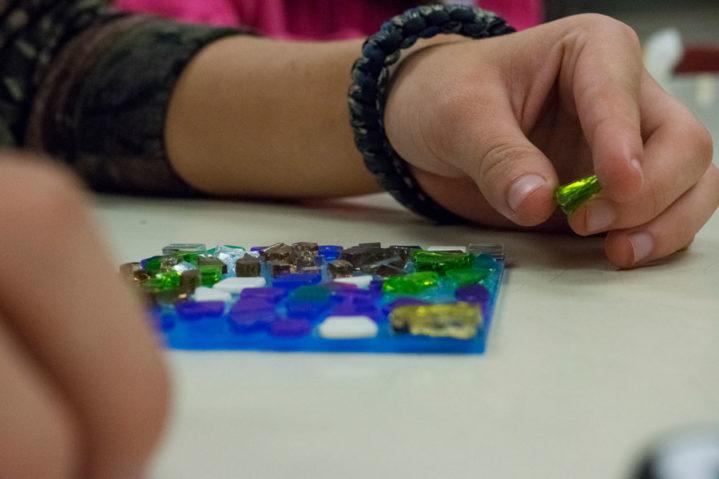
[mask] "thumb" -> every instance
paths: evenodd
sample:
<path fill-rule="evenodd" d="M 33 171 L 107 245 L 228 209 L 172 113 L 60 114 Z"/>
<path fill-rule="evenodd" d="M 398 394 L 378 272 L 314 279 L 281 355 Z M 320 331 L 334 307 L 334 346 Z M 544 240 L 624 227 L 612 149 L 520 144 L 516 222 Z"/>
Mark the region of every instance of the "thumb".
<path fill-rule="evenodd" d="M 462 158 L 454 163 L 474 180 L 483 195 L 493 208 L 515 223 L 522 226 L 534 226 L 545 222 L 552 214 L 556 207 L 552 194 L 558 183 L 557 175 L 553 166 L 546 156 L 526 138 L 516 120 L 511 114 L 511 108 L 496 108 L 492 114 L 485 110 L 485 118 L 493 118 L 490 122 L 482 122 L 468 138 L 465 152 L 459 154 Z"/>

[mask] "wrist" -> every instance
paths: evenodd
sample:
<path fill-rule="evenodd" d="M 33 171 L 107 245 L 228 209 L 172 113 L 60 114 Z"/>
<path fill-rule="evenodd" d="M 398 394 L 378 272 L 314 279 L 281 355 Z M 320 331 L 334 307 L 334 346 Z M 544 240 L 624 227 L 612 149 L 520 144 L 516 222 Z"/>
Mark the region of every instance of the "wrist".
<path fill-rule="evenodd" d="M 355 143 L 362 154 L 367 167 L 376 177 L 382 186 L 400 202 L 413 211 L 441 223 L 463 222 L 462 219 L 434 201 L 422 189 L 412 174 L 410 165 L 400 156 L 390 143 L 385 128 L 384 116 L 389 83 L 390 69 L 400 58 L 400 52 L 411 47 L 421 38 L 429 38 L 441 33 L 459 34 L 476 39 L 510 33 L 514 30 L 493 14 L 476 8 L 456 5 L 433 5 L 412 9 L 384 24 L 380 32 L 370 37 L 363 46 L 362 55 L 354 64 L 352 75 L 353 83 L 350 88 L 349 99 L 351 122 L 355 135 Z M 417 119 L 408 118 L 403 122 L 410 124 Z M 428 50 L 423 49 L 413 55 L 419 55 Z M 425 101 L 421 94 L 416 97 L 421 101 Z M 417 137 L 416 125 L 412 130 Z"/>
<path fill-rule="evenodd" d="M 448 177 L 458 177 L 463 175 L 460 171 L 442 160 L 447 157 L 443 143 L 452 136 L 452 130 L 457 131 L 451 117 L 457 114 L 463 103 L 467 103 L 465 96 L 457 102 L 455 91 L 465 89 L 460 86 L 455 75 L 448 79 L 447 64 L 452 63 L 451 69 L 456 67 L 453 62 L 447 62 L 447 58 L 452 58 L 451 43 L 457 43 L 455 39 L 449 42 L 436 43 L 419 49 L 405 58 L 403 63 L 394 73 L 389 85 L 384 115 L 384 123 L 386 134 L 390 144 L 399 156 L 414 167 L 438 175 Z M 446 122 L 440 118 L 446 116 Z"/>

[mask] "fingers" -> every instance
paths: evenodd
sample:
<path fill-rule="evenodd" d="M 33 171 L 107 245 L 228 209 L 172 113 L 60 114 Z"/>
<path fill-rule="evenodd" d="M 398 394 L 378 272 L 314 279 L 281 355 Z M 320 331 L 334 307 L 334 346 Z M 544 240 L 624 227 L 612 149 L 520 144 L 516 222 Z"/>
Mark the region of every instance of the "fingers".
<path fill-rule="evenodd" d="M 78 437 L 74 422 L 62 398 L 24 349 L 8 331 L 5 318 L 0 317 L 0 382 L 3 386 L 0 392 L 0 477 L 18 479 L 70 479 L 79 477 L 80 458 Z"/>
<path fill-rule="evenodd" d="M 413 60 L 404 63 L 398 73 L 388 99 L 385 117 L 387 133 L 395 150 L 415 167 L 440 177 L 457 179 L 467 176 L 473 180 L 489 204 L 504 217 L 521 226 L 535 226 L 547 220 L 554 210 L 552 191 L 558 182 L 554 168 L 544 154 L 526 138 L 511 102 L 516 100 L 510 91 L 513 86 L 506 81 L 506 69 L 497 65 L 506 61 L 506 55 L 498 54 L 500 60 L 487 58 L 478 65 L 477 50 L 462 42 L 435 48 L 429 48 L 413 55 Z M 496 38 L 482 41 L 485 53 L 508 47 Z M 466 208 L 467 202 L 453 201 L 465 217 L 474 218 L 478 217 Z M 448 57 L 457 64 L 448 71 L 446 64 Z M 417 102 L 427 96 L 431 101 Z"/>
<path fill-rule="evenodd" d="M 638 38 L 632 29 L 620 22 L 605 16 L 592 14 L 573 17 L 568 21 L 576 24 L 564 38 L 564 53 L 560 76 L 560 90 L 564 99 L 569 102 L 568 109 L 575 109 L 587 140 L 591 148 L 595 171 L 603 186 L 606 195 L 615 202 L 625 202 L 636 198 L 642 186 L 643 146 L 641 135 L 639 97 L 642 68 L 641 49 Z"/>
<path fill-rule="evenodd" d="M 501 213 L 516 223 L 523 226 L 534 226 L 542 223 L 550 217 L 555 207 L 552 198 L 552 192 L 558 182 L 555 172 L 546 157 L 518 132 L 514 132 L 513 137 L 500 135 L 484 144 L 487 149 L 481 153 L 480 159 L 474 167 L 468 165 L 468 173 L 477 183 L 480 190 L 491 204 Z"/>
<path fill-rule="evenodd" d="M 143 465 L 158 439 L 164 422 L 168 392 L 167 379 L 152 337 L 142 319 L 140 306 L 121 282 L 91 223 L 77 186 L 66 174 L 26 161 L 2 161 L 0 165 L 0 193 L 16 201 L 0 206 L 0 224 L 9 225 L 0 236 L 0 302 L 9 325 L 67 400 L 77 418 L 83 447 L 83 477 L 128 478 L 139 475 Z"/>
<path fill-rule="evenodd" d="M 624 229 L 647 223 L 666 209 L 695 184 L 704 173 L 711 162 L 712 154 L 712 137 L 687 108 L 661 90 L 655 82 L 647 77 L 643 91 L 643 124 L 649 136 L 646 143 L 644 164 L 645 180 L 636 198 L 630 202 L 618 203 L 603 195 L 591 201 L 569 218 L 570 224 L 577 233 L 583 235 L 594 234 L 614 229 Z"/>
<path fill-rule="evenodd" d="M 606 253 L 611 262 L 621 268 L 631 268 L 669 255 L 689 245 L 700 228 L 708 221 L 719 205 L 719 171 L 715 166 L 711 166 L 702 177 L 698 183 L 669 208 L 656 218 L 644 225 L 625 230 L 613 231 L 606 238 Z"/>
<path fill-rule="evenodd" d="M 554 188 L 558 185 L 558 180 L 554 167 L 546 156 L 527 139 L 517 122 L 509 105 L 487 102 L 482 115 L 492 118 L 492 122 L 467 120 L 467 136 L 475 141 L 464 141 L 455 156 L 454 164 L 475 181 L 486 201 L 501 214 L 520 226 L 534 226 L 545 222 L 552 214 L 556 206 L 552 196 Z"/>

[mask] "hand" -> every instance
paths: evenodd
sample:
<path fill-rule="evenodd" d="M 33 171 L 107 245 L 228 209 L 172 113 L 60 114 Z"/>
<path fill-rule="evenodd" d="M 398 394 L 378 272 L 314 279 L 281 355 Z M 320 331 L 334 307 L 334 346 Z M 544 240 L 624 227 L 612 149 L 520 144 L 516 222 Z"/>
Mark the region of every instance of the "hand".
<path fill-rule="evenodd" d="M 60 168 L 5 153 L 0 154 L 0 225 L 0 385 L 0 478 L 141 478 L 143 464 L 157 442 L 165 419 L 168 397 L 167 377 L 152 337 L 144 323 L 139 304 L 122 283 L 92 225 L 79 184 Z"/>
<path fill-rule="evenodd" d="M 519 33 L 477 41 L 461 41 L 427 47 L 408 57 L 395 74 L 385 114 L 386 130 L 394 149 L 413 166 L 415 175 L 426 192 L 451 211 L 485 225 L 557 228 L 562 224 L 551 195 L 558 184 L 597 173 L 604 191 L 568 218 L 570 227 L 580 236 L 606 232 L 606 255 L 616 265 L 624 269 L 661 258 L 687 246 L 719 205 L 719 171 L 711 164 L 713 140 L 688 109 L 662 90 L 643 68 L 640 44 L 635 33 L 626 25 L 607 17 L 591 14 L 566 18 Z"/>

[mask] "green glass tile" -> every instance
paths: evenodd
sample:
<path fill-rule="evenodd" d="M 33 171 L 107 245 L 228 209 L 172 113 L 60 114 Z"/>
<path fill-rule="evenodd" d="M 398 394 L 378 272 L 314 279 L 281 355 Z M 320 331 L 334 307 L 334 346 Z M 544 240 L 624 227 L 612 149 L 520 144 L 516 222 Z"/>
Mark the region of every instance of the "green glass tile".
<path fill-rule="evenodd" d="M 424 271 L 401 276 L 392 277 L 386 280 L 383 286 L 383 292 L 395 294 L 407 294 L 409 295 L 421 293 L 430 288 L 437 286 L 439 282 L 439 277 L 438 273 L 431 271 Z"/>
<path fill-rule="evenodd" d="M 487 269 L 482 269 L 470 268 L 468 269 L 462 269 L 450 270 L 446 272 L 447 277 L 453 281 L 457 287 L 479 284 L 483 280 L 491 274 L 491 270 Z"/>
<path fill-rule="evenodd" d="M 199 266 L 201 281 L 202 286 L 211 287 L 220 281 L 222 276 L 222 271 L 221 267 L 211 266 Z"/>
<path fill-rule="evenodd" d="M 198 253 L 190 252 L 184 252 L 178 254 L 182 261 L 189 263 L 190 263 L 196 266 L 198 263 L 199 254 Z"/>
<path fill-rule="evenodd" d="M 601 191 L 601 186 L 596 176 L 594 175 L 557 188 L 554 193 L 555 200 L 565 214 L 570 215 L 576 211 L 582 204 Z"/>
<path fill-rule="evenodd" d="M 474 257 L 472 254 L 455 252 L 441 252 L 421 250 L 414 250 L 411 255 L 416 271 L 432 271 L 444 275 L 447 271 L 455 269 L 463 269 L 471 267 Z"/>
<path fill-rule="evenodd" d="M 162 272 L 155 275 L 144 283 L 143 285 L 152 290 L 164 290 L 173 289 L 179 287 L 181 283 L 181 274 L 175 271 L 165 271 L 167 272 Z"/>
<path fill-rule="evenodd" d="M 496 271 L 499 266 L 499 262 L 493 257 L 488 254 L 479 254 L 475 256 L 473 263 L 473 268 L 478 269 L 488 270 L 491 272 Z"/>
<path fill-rule="evenodd" d="M 148 274 L 153 275 L 160 273 L 162 265 L 163 258 L 166 258 L 166 256 L 156 256 L 149 258 L 143 262 L 144 266 L 144 269 Z"/>
<path fill-rule="evenodd" d="M 217 258 L 206 256 L 198 256 L 198 269 L 200 273 L 200 281 L 203 286 L 210 287 L 220 281 L 223 273 L 224 263 Z"/>

